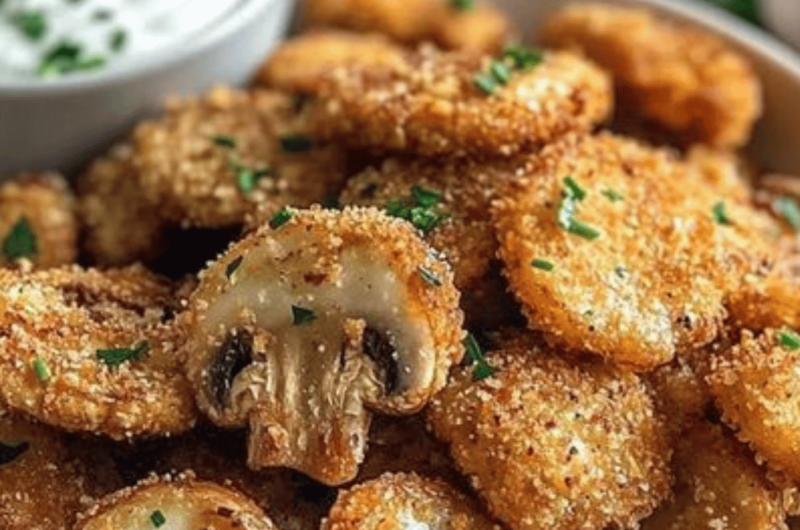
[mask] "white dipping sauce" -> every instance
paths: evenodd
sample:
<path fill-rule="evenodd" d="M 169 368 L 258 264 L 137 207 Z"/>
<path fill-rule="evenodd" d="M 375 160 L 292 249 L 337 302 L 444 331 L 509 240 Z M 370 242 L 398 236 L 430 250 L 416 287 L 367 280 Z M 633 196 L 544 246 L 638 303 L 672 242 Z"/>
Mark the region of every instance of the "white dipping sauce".
<path fill-rule="evenodd" d="M 65 41 L 79 46 L 81 59 L 93 59 L 95 69 L 129 58 L 139 56 L 179 44 L 212 27 L 229 13 L 240 0 L 0 0 L 0 78 L 40 78 L 43 62 L 50 52 Z M 38 38 L 27 35 L 20 27 L 20 13 L 42 13 L 46 31 Z M 87 67 L 73 69 L 76 74 L 93 69 Z M 55 72 L 50 68 L 49 77 L 67 74 Z"/>

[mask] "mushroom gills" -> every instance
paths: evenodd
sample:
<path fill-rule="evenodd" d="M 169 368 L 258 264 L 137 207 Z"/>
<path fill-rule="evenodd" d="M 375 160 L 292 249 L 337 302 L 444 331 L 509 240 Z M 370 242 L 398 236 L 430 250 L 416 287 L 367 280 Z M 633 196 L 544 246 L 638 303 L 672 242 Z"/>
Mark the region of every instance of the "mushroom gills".
<path fill-rule="evenodd" d="M 242 370 L 252 363 L 253 336 L 246 331 L 233 329 L 228 335 L 220 350 L 219 354 L 210 366 L 208 373 L 208 384 L 219 406 L 225 406 L 234 380 Z"/>

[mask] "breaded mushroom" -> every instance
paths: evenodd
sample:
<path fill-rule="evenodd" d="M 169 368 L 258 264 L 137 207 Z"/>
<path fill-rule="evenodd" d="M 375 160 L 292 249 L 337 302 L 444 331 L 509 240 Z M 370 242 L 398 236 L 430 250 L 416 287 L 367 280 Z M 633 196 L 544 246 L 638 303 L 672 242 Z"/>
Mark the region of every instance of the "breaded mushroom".
<path fill-rule="evenodd" d="M 602 134 L 595 137 L 571 138 L 550 146 L 531 159 L 525 170 L 528 176 L 493 205 L 502 261 L 511 287 L 522 302 L 531 326 L 544 331 L 551 341 L 574 350 L 586 350 L 641 371 L 669 362 L 676 353 L 695 350 L 716 339 L 726 313 L 724 303 L 743 286 L 746 277 L 763 280 L 776 258 L 775 242 L 783 230 L 768 216 L 722 194 L 718 187 L 706 184 L 694 165 L 683 163 L 668 151 L 649 148 L 628 139 Z"/>
<path fill-rule="evenodd" d="M 746 58 L 716 36 L 691 27 L 668 20 L 649 10 L 589 2 L 572 4 L 552 16 L 545 26 L 541 38 L 547 46 L 578 50 L 611 73 L 620 91 L 619 106 L 628 106 L 680 134 L 686 144 L 696 142 L 724 148 L 738 148 L 749 141 L 754 123 L 762 114 L 762 94 L 760 82 Z"/>
<path fill-rule="evenodd" d="M 78 225 L 75 209 L 75 200 L 64 178 L 57 173 L 25 173 L 0 185 L 0 265 L 10 265 L 21 259 L 29 260 L 36 268 L 48 268 L 75 263 L 78 255 Z"/>
<path fill-rule="evenodd" d="M 419 50 L 406 52 L 403 67 L 352 63 L 331 71 L 320 79 L 309 107 L 311 127 L 320 138 L 336 141 L 353 148 L 363 148 L 379 152 L 395 151 L 429 155 L 511 155 L 519 151 L 535 149 L 570 131 L 586 132 L 606 118 L 612 105 L 611 80 L 607 75 L 587 61 L 567 52 L 542 52 L 520 49 L 500 60 L 463 53 L 445 53 L 424 45 Z"/>
<path fill-rule="evenodd" d="M 742 334 L 741 342 L 716 356 L 712 362 L 708 381 L 711 392 L 724 420 L 736 429 L 738 437 L 749 444 L 772 467 L 783 472 L 795 481 L 800 480 L 800 375 L 797 370 L 800 359 L 800 337 L 792 331 L 769 329 L 758 335 L 746 330 Z"/>
<path fill-rule="evenodd" d="M 782 506 L 780 492 L 766 480 L 764 470 L 757 466 L 752 454 L 719 426 L 699 422 L 680 437 L 673 463 L 677 480 L 674 490 L 674 497 L 658 510 L 653 516 L 642 523 L 641 528 L 647 530 L 716 529 L 733 530 L 785 530 L 785 514 Z"/>
<path fill-rule="evenodd" d="M 510 35 L 512 26 L 506 15 L 487 1 L 482 0 L 459 6 L 450 0 L 408 0 L 399 4 L 396 0 L 304 0 L 301 15 L 304 25 L 314 27 L 337 27 L 362 32 L 379 32 L 401 43 L 412 44 L 432 40 L 445 49 L 457 49 L 489 53 L 498 51 Z"/>
<path fill-rule="evenodd" d="M 30 273 L 8 270 L 0 271 L 0 378 L 0 405 L 66 430 L 106 435 L 115 439 L 147 435 L 166 435 L 187 430 L 195 423 L 196 412 L 191 389 L 183 374 L 176 352 L 184 339 L 183 330 L 168 318 L 173 305 L 171 286 L 139 267 L 102 272 L 71 267 Z"/>
<path fill-rule="evenodd" d="M 87 508 L 93 497 L 106 493 L 94 478 L 101 472 L 97 469 L 90 469 L 86 463 L 78 460 L 58 433 L 46 427 L 29 423 L 21 419 L 0 416 L 0 529 L 71 530 L 78 513 Z"/>
<path fill-rule="evenodd" d="M 443 481 L 410 474 L 385 474 L 378 478 L 342 491 L 322 525 L 321 530 L 398 530 L 417 529 L 438 530 L 500 530 L 500 526 L 491 521 L 480 509 L 476 503 Z"/>
<path fill-rule="evenodd" d="M 353 479 L 363 458 L 372 410 L 400 416 L 417 413 L 444 384 L 449 367 L 463 356 L 462 315 L 451 272 L 405 221 L 390 218 L 374 208 L 349 208 L 339 211 L 314 208 L 307 210 L 284 210 L 267 225 L 235 245 L 201 274 L 200 285 L 188 303 L 187 371 L 200 407 L 218 426 L 239 427 L 249 425 L 248 462 L 252 468 L 283 466 L 296 469 L 323 483 L 335 486 Z"/>
<path fill-rule="evenodd" d="M 457 465 L 469 478 L 491 513 L 513 530 L 585 530 L 611 527 L 632 528 L 668 496 L 671 479 L 668 467 L 670 452 L 668 431 L 663 418 L 657 413 L 646 387 L 636 375 L 599 364 L 572 364 L 548 351 L 530 348 L 491 351 L 486 357 L 495 372 L 482 380 L 472 365 L 457 370 L 446 388 L 436 396 L 428 410 L 428 419 L 437 437 L 451 444 L 451 452 Z"/>
<path fill-rule="evenodd" d="M 176 477 L 152 478 L 143 481 L 131 488 L 121 490 L 105 498 L 79 517 L 75 530 L 150 530 L 154 528 L 198 530 L 276 530 L 275 525 L 254 502 L 238 492 L 215 483 L 196 480 L 190 473 Z"/>

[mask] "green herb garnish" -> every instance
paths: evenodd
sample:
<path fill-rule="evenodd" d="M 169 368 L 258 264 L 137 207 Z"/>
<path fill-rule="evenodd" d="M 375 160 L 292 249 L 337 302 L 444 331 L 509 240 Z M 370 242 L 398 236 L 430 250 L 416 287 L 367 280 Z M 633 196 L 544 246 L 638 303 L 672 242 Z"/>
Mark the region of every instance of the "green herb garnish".
<path fill-rule="evenodd" d="M 512 60 L 516 68 L 524 70 L 530 69 L 538 65 L 543 61 L 544 57 L 542 52 L 533 48 L 521 45 L 508 45 L 504 51 L 504 56 Z"/>
<path fill-rule="evenodd" d="M 49 49 L 44 55 L 40 64 L 38 72 L 41 77 L 53 77 L 78 71 L 87 71 L 99 68 L 106 64 L 106 58 L 101 55 L 86 55 L 81 45 L 70 41 L 62 41 Z"/>
<path fill-rule="evenodd" d="M 563 198 L 557 211 L 557 220 L 559 225 L 570 233 L 577 235 L 591 241 L 600 237 L 600 232 L 583 222 L 578 220 L 574 217 L 578 203 L 582 201 L 586 196 L 586 192 L 579 186 L 575 180 L 567 176 L 564 180 Z"/>
<path fill-rule="evenodd" d="M 622 266 L 617 266 L 615 269 L 615 274 L 621 279 L 622 279 L 626 278 L 627 274 L 627 270 Z"/>
<path fill-rule="evenodd" d="M 474 365 L 473 375 L 473 379 L 477 381 L 485 379 L 495 374 L 498 371 L 490 365 L 485 358 L 477 341 L 471 333 L 469 333 L 463 342 L 466 350 L 466 357 L 469 362 Z"/>
<path fill-rule="evenodd" d="M 11 262 L 25 258 L 33 258 L 38 252 L 38 247 L 37 238 L 28 220 L 25 216 L 21 216 L 12 227 L 2 243 L 2 252 L 5 260 Z"/>
<path fill-rule="evenodd" d="M 440 194 L 434 191 L 423 188 L 414 184 L 411 189 L 411 199 L 394 199 L 388 202 L 385 209 L 388 215 L 408 220 L 412 225 L 426 234 L 447 218 L 447 214 L 441 211 L 440 204 L 442 199 Z"/>
<path fill-rule="evenodd" d="M 260 168 L 253 168 L 229 159 L 229 167 L 234 171 L 238 188 L 244 194 L 248 194 L 252 192 L 262 178 L 274 175 L 274 171 L 269 168 L 264 167 Z"/>
<path fill-rule="evenodd" d="M 29 11 L 21 11 L 15 14 L 11 17 L 11 21 L 30 41 L 38 41 L 44 36 L 47 30 L 47 22 L 43 11 L 31 10 Z"/>
<path fill-rule="evenodd" d="M 317 318 L 314 312 L 308 309 L 293 305 L 291 306 L 293 321 L 293 325 L 301 325 L 308 324 L 312 322 Z"/>
<path fill-rule="evenodd" d="M 269 222 L 269 226 L 274 230 L 282 226 L 288 222 L 292 216 L 292 212 L 289 208 L 285 206 L 279 212 L 275 214 Z"/>
<path fill-rule="evenodd" d="M 43 382 L 48 382 L 51 378 L 51 373 L 49 368 L 46 362 L 41 356 L 37 356 L 32 365 L 35 373 L 38 379 Z"/>
<path fill-rule="evenodd" d="M 793 331 L 788 329 L 784 329 L 778 332 L 778 340 L 779 344 L 785 347 L 790 350 L 795 350 L 800 349 L 800 337 Z"/>
<path fill-rule="evenodd" d="M 549 261 L 541 259 L 534 259 L 531 264 L 535 268 L 546 271 L 551 271 L 556 267 L 553 263 Z"/>
<path fill-rule="evenodd" d="M 92 15 L 92 19 L 95 21 L 102 22 L 110 20 L 114 14 L 110 10 L 106 9 L 96 9 Z"/>
<path fill-rule="evenodd" d="M 126 362 L 132 362 L 140 360 L 147 356 L 150 350 L 150 346 L 148 342 L 143 342 L 135 346 L 119 348 L 103 349 L 96 350 L 96 357 L 105 363 L 108 367 L 113 368 L 119 367 Z"/>
<path fill-rule="evenodd" d="M 800 232 L 800 208 L 796 199 L 788 196 L 783 196 L 776 199 L 773 203 L 773 210 L 787 222 L 795 232 Z"/>
<path fill-rule="evenodd" d="M 231 149 L 236 148 L 237 144 L 236 138 L 230 135 L 224 134 L 220 134 L 212 137 L 212 142 L 216 145 L 220 147 Z"/>
<path fill-rule="evenodd" d="M 450 0 L 452 6 L 460 11 L 466 11 L 472 9 L 474 6 L 474 0 Z"/>
<path fill-rule="evenodd" d="M 623 200 L 624 197 L 613 189 L 607 189 L 601 192 L 601 193 L 613 203 Z"/>
<path fill-rule="evenodd" d="M 443 284 L 442 283 L 438 276 L 433 272 L 423 266 L 419 266 L 418 269 L 419 276 L 428 284 L 432 286 L 439 287 Z"/>
<path fill-rule="evenodd" d="M 150 520 L 155 528 L 159 528 L 166 523 L 166 518 L 160 510 L 155 510 L 150 516 Z"/>
<path fill-rule="evenodd" d="M 227 279 L 230 279 L 232 276 L 241 265 L 244 259 L 244 256 L 239 256 L 233 260 L 226 266 L 225 273 Z"/>
<path fill-rule="evenodd" d="M 314 142 L 310 137 L 302 135 L 283 135 L 279 140 L 281 148 L 284 152 L 291 153 L 298 153 L 310 151 L 314 147 Z"/>
<path fill-rule="evenodd" d="M 726 207 L 724 202 L 720 201 L 715 204 L 712 209 L 713 216 L 716 222 L 722 225 L 731 225 L 732 223 L 727 211 Z"/>
<path fill-rule="evenodd" d="M 581 221 L 575 219 L 571 219 L 571 221 L 567 229 L 567 231 L 573 234 L 577 235 L 586 239 L 592 241 L 596 239 L 600 236 L 600 232 L 586 224 Z"/>
<path fill-rule="evenodd" d="M 475 86 L 483 92 L 488 95 L 493 94 L 496 88 L 496 82 L 492 76 L 485 74 L 479 74 L 475 76 L 474 81 Z"/>
<path fill-rule="evenodd" d="M 511 73 L 508 67 L 503 62 L 494 60 L 491 64 L 490 71 L 495 81 L 500 84 L 505 85 L 508 83 L 511 77 Z"/>
<path fill-rule="evenodd" d="M 109 47 L 112 51 L 116 52 L 120 52 L 126 44 L 127 38 L 127 32 L 123 29 L 120 28 L 113 31 L 110 36 L 109 41 Z"/>
<path fill-rule="evenodd" d="M 569 176 L 564 179 L 564 184 L 569 190 L 570 196 L 574 199 L 578 201 L 583 201 L 586 197 L 586 193 L 577 183 L 572 177 Z"/>

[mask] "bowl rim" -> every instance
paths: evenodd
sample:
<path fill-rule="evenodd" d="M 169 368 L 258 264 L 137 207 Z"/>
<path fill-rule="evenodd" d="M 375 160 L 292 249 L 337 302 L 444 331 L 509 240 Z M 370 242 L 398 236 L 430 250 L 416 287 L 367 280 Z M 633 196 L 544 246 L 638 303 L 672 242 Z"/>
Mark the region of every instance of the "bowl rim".
<path fill-rule="evenodd" d="M 164 49 L 146 53 L 123 62 L 116 67 L 106 68 L 100 72 L 74 75 L 43 82 L 37 79 L 18 79 L 0 80 L 0 96 L 49 96 L 115 85 L 156 72 L 185 61 L 209 51 L 223 41 L 233 36 L 241 29 L 258 18 L 256 14 L 269 5 L 288 0 L 237 0 L 236 4 L 219 20 L 206 31 L 199 30 L 192 38 L 187 38 Z"/>

